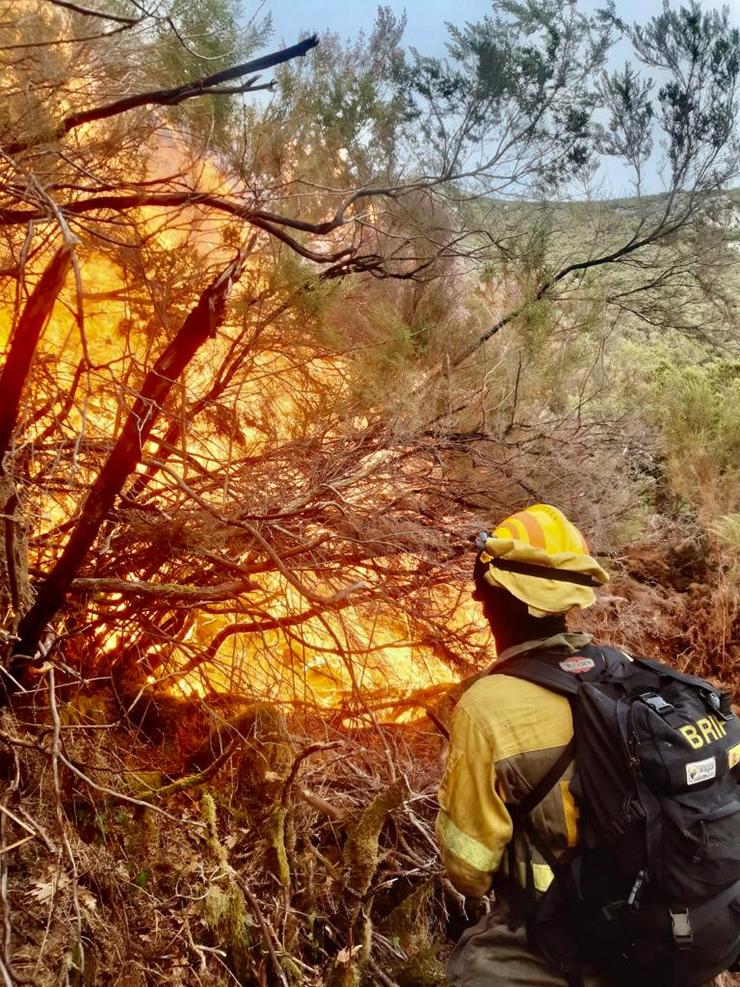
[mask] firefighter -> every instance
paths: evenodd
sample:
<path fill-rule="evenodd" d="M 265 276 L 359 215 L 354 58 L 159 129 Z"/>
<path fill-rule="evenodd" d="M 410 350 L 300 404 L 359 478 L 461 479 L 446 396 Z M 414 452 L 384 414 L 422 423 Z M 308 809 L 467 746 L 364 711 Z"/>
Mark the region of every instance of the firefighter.
<path fill-rule="evenodd" d="M 569 788 L 573 763 L 531 814 L 531 836 L 514 825 L 508 806 L 519 804 L 545 776 L 573 738 L 573 725 L 569 700 L 538 685 L 501 674 L 482 676 L 464 693 L 453 714 L 447 765 L 440 789 L 437 833 L 444 864 L 452 884 L 469 899 L 481 899 L 494 889 L 495 907 L 464 933 L 447 962 L 449 987 L 492 987 L 517 984 L 544 987 L 566 987 L 570 982 L 528 943 L 526 923 L 530 904 L 546 891 L 554 877 L 548 860 L 561 860 L 578 841 L 578 812 Z M 590 641 L 589 635 L 567 630 L 566 615 L 571 609 L 589 607 L 595 600 L 594 586 L 608 582 L 608 575 L 590 554 L 581 532 L 555 507 L 538 503 L 505 519 L 490 536 L 482 533 L 474 569 L 475 599 L 480 602 L 496 643 L 497 663 L 540 649 L 562 653 L 564 661 L 579 662 L 578 652 Z M 603 982 L 586 970 L 579 980 L 585 987 L 596 987 Z"/>

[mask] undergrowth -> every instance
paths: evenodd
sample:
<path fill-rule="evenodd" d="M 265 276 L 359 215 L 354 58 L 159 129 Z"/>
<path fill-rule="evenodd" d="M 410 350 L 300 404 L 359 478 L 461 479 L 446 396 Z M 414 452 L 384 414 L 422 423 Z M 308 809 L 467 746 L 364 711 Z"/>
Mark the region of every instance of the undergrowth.
<path fill-rule="evenodd" d="M 227 740 L 226 751 L 213 756 L 217 771 L 190 766 L 177 783 L 156 769 L 162 753 L 128 723 L 91 722 L 90 704 L 70 694 L 65 705 L 85 707 L 87 723 L 63 723 L 54 713 L 53 676 L 46 676 L 23 709 L 2 712 L 0 746 L 5 791 L 0 806 L 0 891 L 5 918 L 6 956 L 15 982 L 39 985 L 225 985 L 356 985 L 382 983 L 431 987 L 442 984 L 446 908 L 459 907 L 445 887 L 432 837 L 440 736 L 423 728 L 388 727 L 354 733 L 332 729 L 318 718 L 289 718 L 262 703 L 240 711 L 230 726 L 217 711 L 201 709 L 201 728 L 212 727 L 198 754 Z M 70 684 L 56 684 L 57 706 Z"/>

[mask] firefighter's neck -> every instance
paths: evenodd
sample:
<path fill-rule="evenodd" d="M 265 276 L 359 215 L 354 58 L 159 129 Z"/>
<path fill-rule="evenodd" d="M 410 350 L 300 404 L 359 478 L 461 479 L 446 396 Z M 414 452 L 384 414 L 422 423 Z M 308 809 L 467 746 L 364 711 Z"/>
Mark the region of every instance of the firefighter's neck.
<path fill-rule="evenodd" d="M 565 615 L 551 615 L 544 617 L 521 616 L 517 621 L 511 621 L 501 620 L 499 614 L 499 619 L 491 623 L 491 630 L 495 641 L 496 651 L 499 655 L 509 648 L 531 641 L 542 640 L 568 631 Z"/>

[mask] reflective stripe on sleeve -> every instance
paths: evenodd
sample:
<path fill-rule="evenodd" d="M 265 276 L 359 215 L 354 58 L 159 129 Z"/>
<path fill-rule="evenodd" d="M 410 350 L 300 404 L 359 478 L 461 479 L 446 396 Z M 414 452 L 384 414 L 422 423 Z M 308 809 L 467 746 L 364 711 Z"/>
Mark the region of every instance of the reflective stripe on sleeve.
<path fill-rule="evenodd" d="M 532 874 L 534 887 L 537 892 L 544 893 L 549 889 L 550 885 L 554 879 L 554 875 L 552 870 L 547 864 L 543 863 L 531 862 Z M 527 888 L 527 881 L 526 877 L 527 865 L 524 861 L 517 861 L 517 867 L 519 882 L 523 888 Z"/>
<path fill-rule="evenodd" d="M 547 891 L 554 878 L 553 870 L 547 864 L 537 863 L 532 863 L 534 884 L 535 890 L 539 892 L 543 892 Z"/>
<path fill-rule="evenodd" d="M 443 810 L 440 810 L 437 821 L 438 832 L 443 842 L 445 849 L 481 872 L 489 873 L 496 869 L 500 860 L 500 854 L 491 850 L 482 843 L 462 831 Z"/>

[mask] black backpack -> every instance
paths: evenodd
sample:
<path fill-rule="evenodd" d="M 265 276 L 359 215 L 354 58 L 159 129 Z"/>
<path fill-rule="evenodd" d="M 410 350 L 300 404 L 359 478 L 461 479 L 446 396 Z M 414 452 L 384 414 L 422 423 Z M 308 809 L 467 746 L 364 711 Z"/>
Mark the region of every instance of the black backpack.
<path fill-rule="evenodd" d="M 654 660 L 631 658 L 614 648 L 588 645 L 575 655 L 540 650 L 509 659 L 492 671 L 531 681 L 569 698 L 573 712 L 574 738 L 545 777 L 519 805 L 509 807 L 515 821 L 553 869 L 556 877 L 545 896 L 529 912 L 529 937 L 571 984 L 580 984 L 583 964 L 593 967 L 608 983 L 629 987 L 697 987 L 733 965 L 740 953 L 740 722 L 731 709 L 729 694 L 718 692 L 708 681 L 682 674 Z M 571 789 L 581 814 L 580 844 L 564 862 L 555 861 L 539 839 L 528 815 L 560 778 L 575 754 L 575 771 Z"/>

